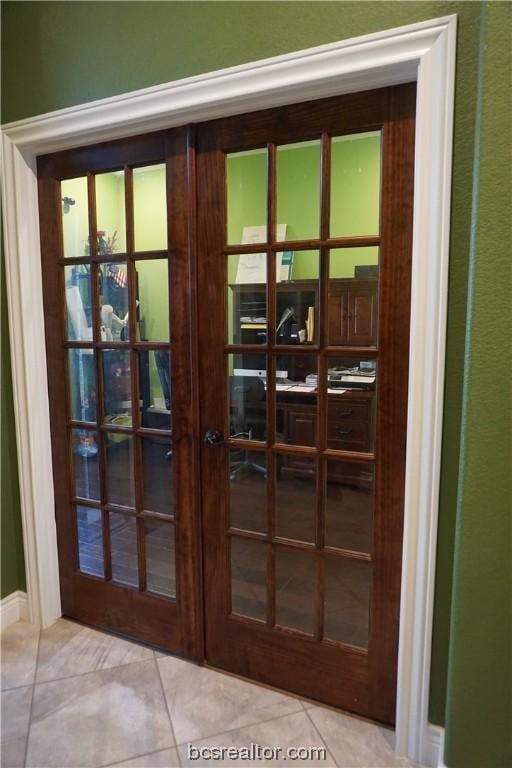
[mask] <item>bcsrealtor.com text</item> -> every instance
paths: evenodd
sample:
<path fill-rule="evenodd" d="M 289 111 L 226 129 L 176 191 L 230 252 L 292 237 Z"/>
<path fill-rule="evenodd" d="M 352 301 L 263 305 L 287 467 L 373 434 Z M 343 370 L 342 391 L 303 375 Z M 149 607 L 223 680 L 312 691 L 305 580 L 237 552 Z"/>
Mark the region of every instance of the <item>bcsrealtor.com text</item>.
<path fill-rule="evenodd" d="M 193 744 L 188 744 L 188 759 L 192 761 L 200 760 L 205 761 L 220 761 L 224 760 L 237 761 L 281 761 L 285 760 L 296 761 L 326 761 L 327 753 L 325 747 L 305 747 L 297 746 L 284 748 L 280 747 L 264 746 L 254 743 L 244 746 L 197 746 Z"/>

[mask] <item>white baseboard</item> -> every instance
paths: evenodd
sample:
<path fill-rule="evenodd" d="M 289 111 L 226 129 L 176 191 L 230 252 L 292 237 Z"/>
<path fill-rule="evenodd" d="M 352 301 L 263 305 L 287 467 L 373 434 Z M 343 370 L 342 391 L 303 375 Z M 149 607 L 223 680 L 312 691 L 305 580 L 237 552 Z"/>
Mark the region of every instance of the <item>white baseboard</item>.
<path fill-rule="evenodd" d="M 0 602 L 0 628 L 3 630 L 12 624 L 20 620 L 28 621 L 28 602 L 26 592 L 18 590 L 3 598 Z"/>
<path fill-rule="evenodd" d="M 426 736 L 423 745 L 422 763 L 433 768 L 446 768 L 444 761 L 444 744 L 445 730 L 443 727 L 429 723 L 427 729 Z"/>

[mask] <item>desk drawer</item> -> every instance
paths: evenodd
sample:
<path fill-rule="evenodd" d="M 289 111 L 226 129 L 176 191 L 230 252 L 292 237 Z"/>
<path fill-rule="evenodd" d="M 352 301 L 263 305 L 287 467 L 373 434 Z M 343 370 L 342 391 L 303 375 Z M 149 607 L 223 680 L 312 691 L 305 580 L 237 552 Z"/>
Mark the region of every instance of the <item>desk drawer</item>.
<path fill-rule="evenodd" d="M 366 421 L 368 418 L 368 409 L 369 401 L 340 400 L 333 398 L 329 398 L 328 403 L 328 417 L 330 422 L 350 420 L 357 420 Z"/>
<path fill-rule="evenodd" d="M 328 427 L 328 448 L 340 450 L 353 450 L 366 451 L 369 449 L 368 442 L 368 422 L 348 420 L 334 421 L 329 420 Z"/>

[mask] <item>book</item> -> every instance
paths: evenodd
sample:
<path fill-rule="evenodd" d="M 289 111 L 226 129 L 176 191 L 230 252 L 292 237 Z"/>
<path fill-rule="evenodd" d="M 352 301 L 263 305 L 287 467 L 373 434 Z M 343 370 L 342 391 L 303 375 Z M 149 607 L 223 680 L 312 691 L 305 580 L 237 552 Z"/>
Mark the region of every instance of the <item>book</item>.
<path fill-rule="evenodd" d="M 314 318 L 315 308 L 310 306 L 308 309 L 308 315 L 306 321 L 307 341 L 309 342 L 314 341 Z"/>

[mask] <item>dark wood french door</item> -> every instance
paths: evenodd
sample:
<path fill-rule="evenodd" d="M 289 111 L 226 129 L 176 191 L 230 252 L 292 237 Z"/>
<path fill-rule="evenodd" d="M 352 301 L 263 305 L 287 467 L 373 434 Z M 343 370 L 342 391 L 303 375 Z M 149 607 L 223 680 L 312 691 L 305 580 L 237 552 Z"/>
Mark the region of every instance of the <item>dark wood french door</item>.
<path fill-rule="evenodd" d="M 67 616 L 284 689 L 390 723 L 394 721 L 403 517 L 410 297 L 415 86 L 407 85 L 269 110 L 39 157 L 38 163 L 44 300 L 57 533 L 63 613 Z"/>
<path fill-rule="evenodd" d="M 207 659 L 212 665 L 389 723 L 394 722 L 396 685 L 406 433 L 412 220 L 415 86 L 411 84 L 223 119 L 199 127 L 197 148 L 198 212 L 199 377 L 201 384 L 204 585 Z"/>
<path fill-rule="evenodd" d="M 193 182 L 188 130 L 177 129 L 40 157 L 38 163 L 44 302 L 56 517 L 63 615 L 196 659 L 203 658 L 200 599 L 200 544 L 196 471 L 194 382 L 190 363 L 193 343 L 189 283 L 189 234 L 194 208 L 189 192 Z"/>

